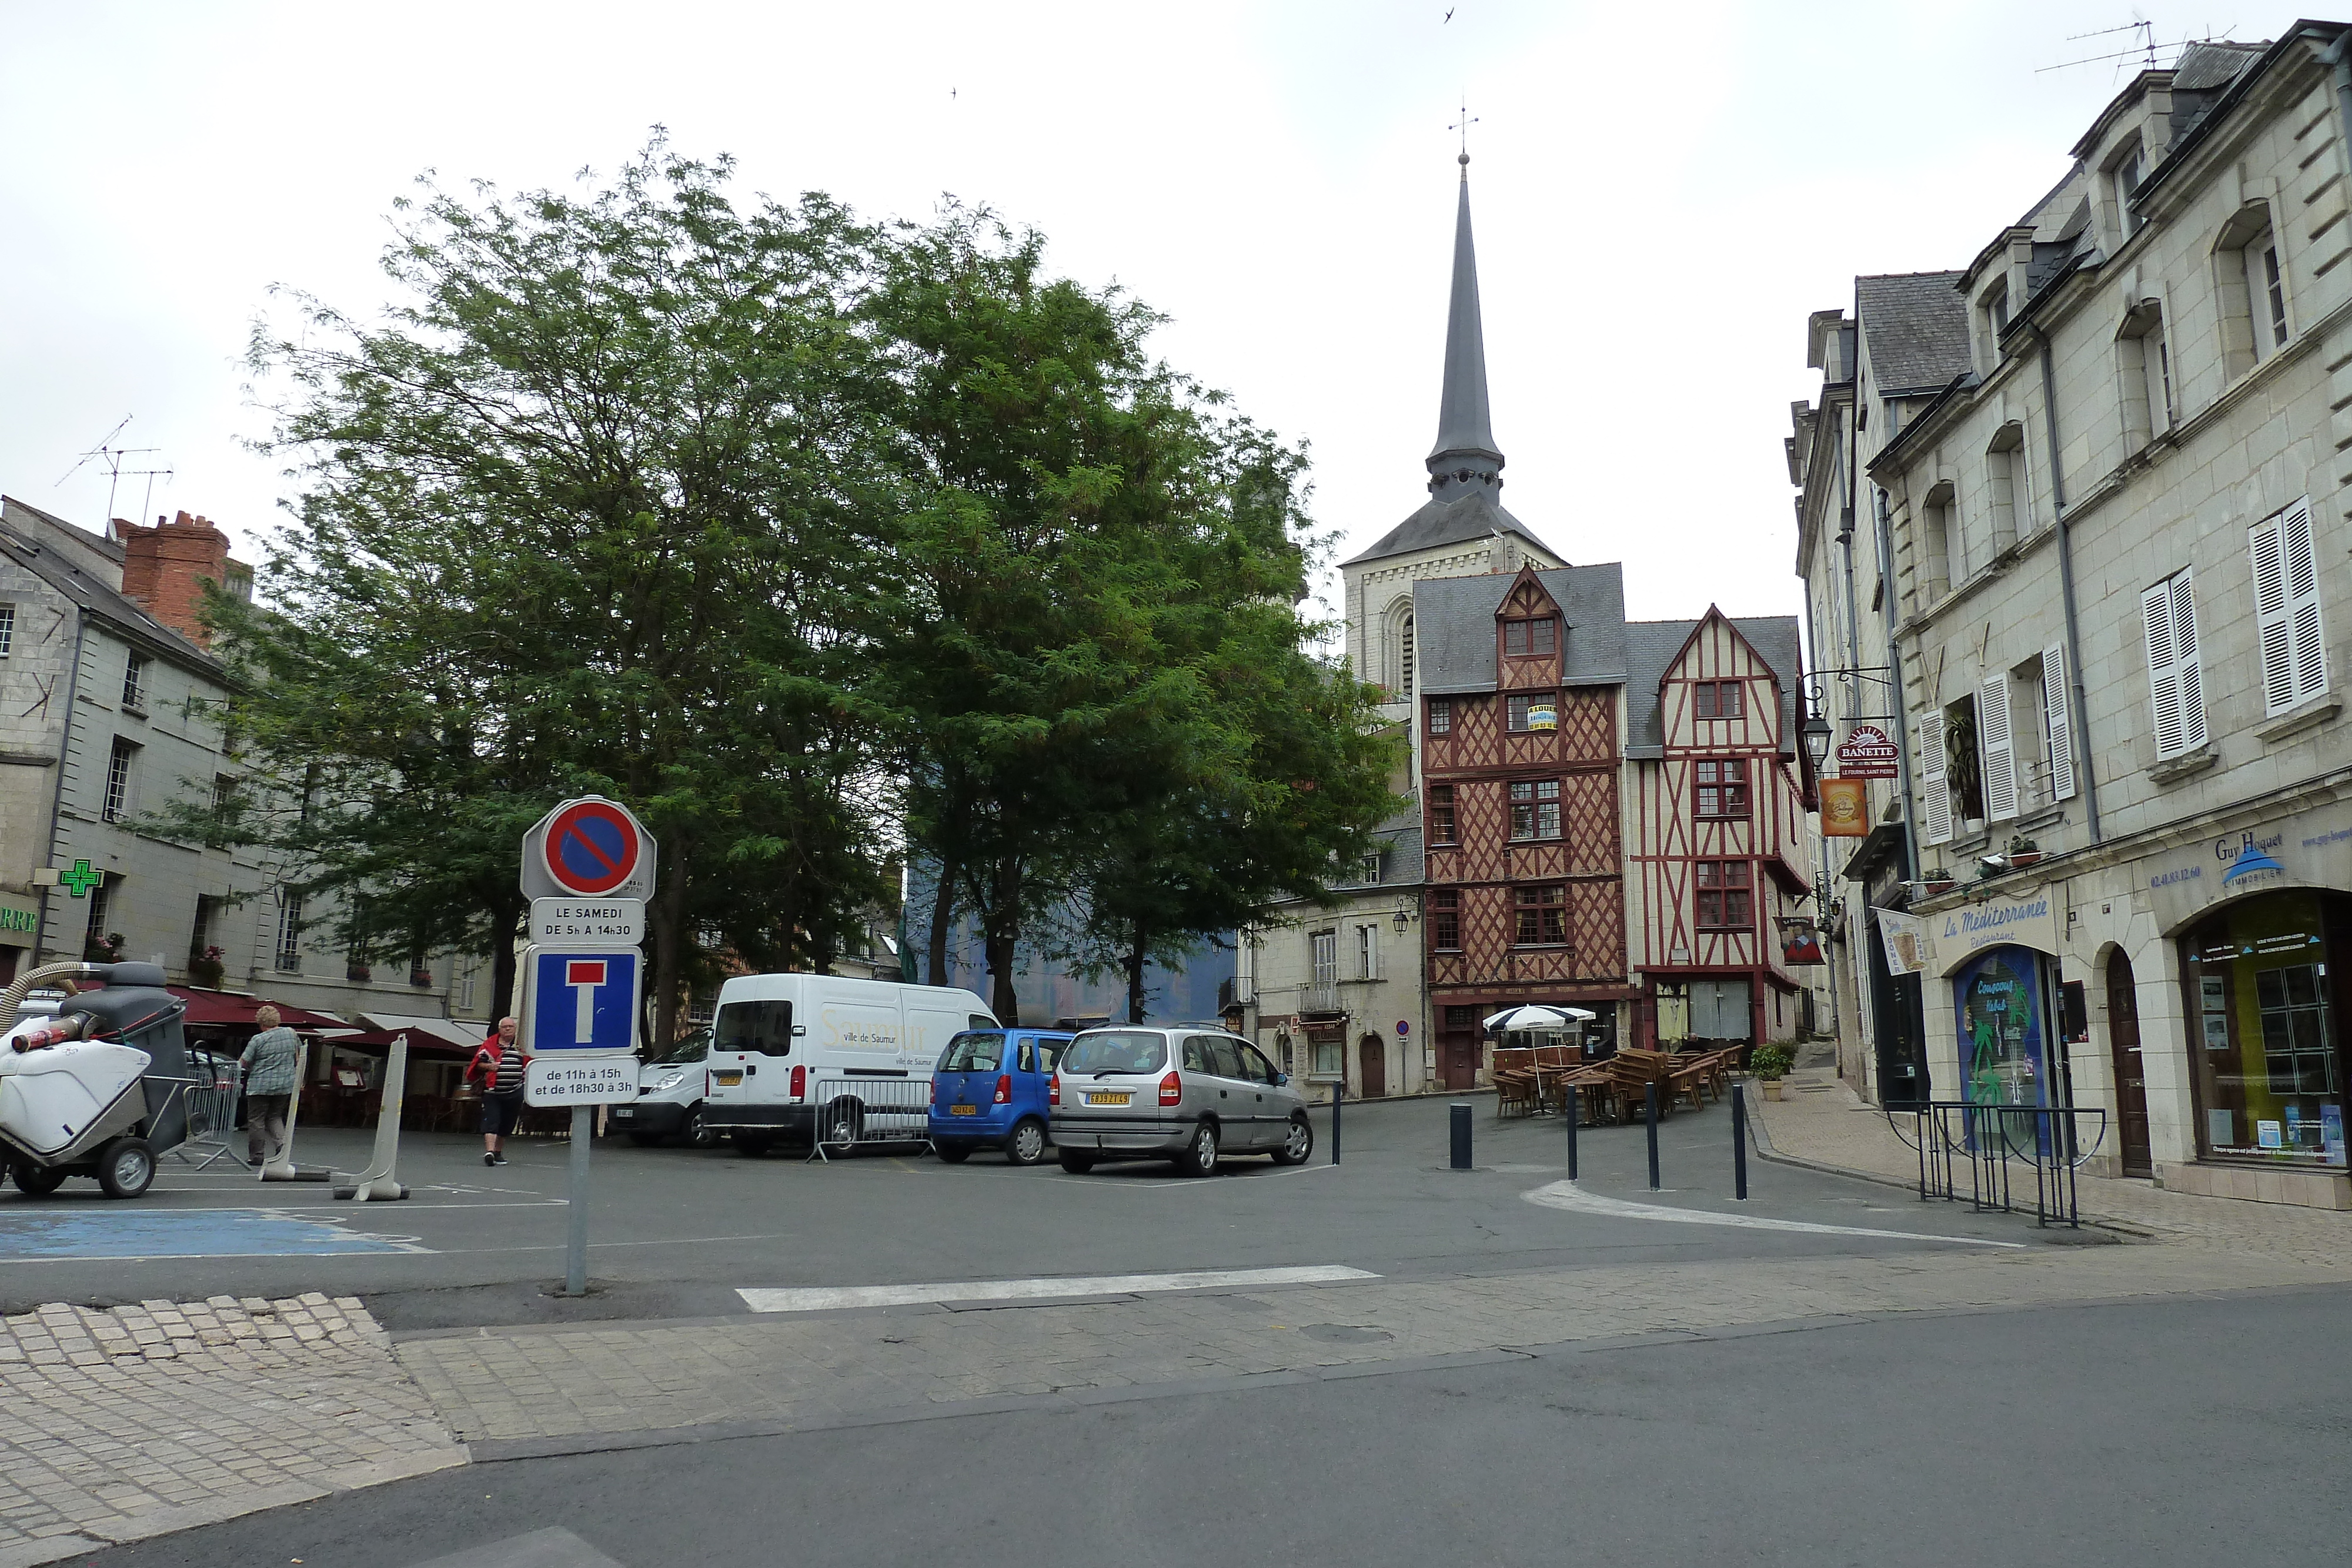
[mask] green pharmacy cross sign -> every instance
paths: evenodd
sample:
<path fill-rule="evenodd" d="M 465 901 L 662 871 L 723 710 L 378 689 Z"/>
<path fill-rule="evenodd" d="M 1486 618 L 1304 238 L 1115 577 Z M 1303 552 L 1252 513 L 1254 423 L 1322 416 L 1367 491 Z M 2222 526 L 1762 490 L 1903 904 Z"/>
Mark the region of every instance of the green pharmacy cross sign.
<path fill-rule="evenodd" d="M 78 859 L 70 868 L 54 873 L 57 883 L 68 890 L 70 896 L 79 899 L 85 897 L 90 890 L 101 884 L 105 875 L 104 872 L 94 868 L 89 859 Z"/>

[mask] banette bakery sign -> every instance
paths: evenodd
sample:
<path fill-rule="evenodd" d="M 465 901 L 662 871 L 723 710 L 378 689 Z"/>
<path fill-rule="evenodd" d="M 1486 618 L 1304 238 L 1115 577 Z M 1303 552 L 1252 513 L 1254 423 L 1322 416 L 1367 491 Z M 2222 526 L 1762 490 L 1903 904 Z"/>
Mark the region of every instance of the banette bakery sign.
<path fill-rule="evenodd" d="M 1894 779 L 1897 774 L 1898 750 L 1881 729 L 1870 725 L 1857 725 L 1835 749 L 1840 777 L 1846 779 Z"/>

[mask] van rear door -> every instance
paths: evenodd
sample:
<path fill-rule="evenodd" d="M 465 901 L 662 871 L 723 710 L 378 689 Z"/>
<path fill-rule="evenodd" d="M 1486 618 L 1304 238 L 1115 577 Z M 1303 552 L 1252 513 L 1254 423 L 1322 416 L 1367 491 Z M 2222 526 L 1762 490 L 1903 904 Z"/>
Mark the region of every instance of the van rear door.
<path fill-rule="evenodd" d="M 722 999 L 714 1019 L 711 1044 L 706 1061 L 711 1103 L 723 1105 L 782 1104 L 790 1101 L 790 1065 L 794 1045 L 795 1006 L 790 998 L 745 998 Z"/>

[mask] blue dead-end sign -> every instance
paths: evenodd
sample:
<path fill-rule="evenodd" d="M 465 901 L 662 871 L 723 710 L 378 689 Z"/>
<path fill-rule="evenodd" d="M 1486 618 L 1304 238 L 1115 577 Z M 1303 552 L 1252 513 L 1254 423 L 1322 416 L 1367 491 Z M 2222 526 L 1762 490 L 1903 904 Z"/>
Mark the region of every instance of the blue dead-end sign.
<path fill-rule="evenodd" d="M 554 950 L 531 947 L 525 955 L 526 988 L 521 1023 L 525 1046 L 530 1054 L 618 1055 L 635 1051 L 642 986 L 642 953 L 631 947 L 599 951 Z"/>

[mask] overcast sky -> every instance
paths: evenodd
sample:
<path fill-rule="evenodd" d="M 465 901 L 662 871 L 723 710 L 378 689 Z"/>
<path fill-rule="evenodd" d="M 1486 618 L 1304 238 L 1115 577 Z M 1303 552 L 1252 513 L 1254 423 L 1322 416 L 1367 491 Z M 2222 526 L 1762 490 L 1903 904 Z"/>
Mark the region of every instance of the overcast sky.
<path fill-rule="evenodd" d="M 123 5 L 0 0 L 0 490 L 94 528 L 107 516 L 108 478 L 95 462 L 58 482 L 127 413 L 130 458 L 112 508 L 125 517 L 188 509 L 222 522 L 251 559 L 288 486 L 239 441 L 265 433 L 239 358 L 280 282 L 360 313 L 383 302 L 386 213 L 420 171 L 528 189 L 614 169 L 661 123 L 683 153 L 737 155 L 744 193 L 825 190 L 870 215 L 925 216 L 946 192 L 1045 231 L 1055 267 L 1092 285 L 1116 281 L 1171 317 L 1160 350 L 1264 423 L 1313 444 L 1317 517 L 1352 554 L 1420 505 L 1435 421 L 1454 191 L 1456 99 L 1467 94 L 1488 362 L 1508 507 L 1570 561 L 1624 560 L 1629 612 L 1646 618 L 1794 611 L 1792 510 L 1782 448 L 1791 402 L 1818 390 L 1803 361 L 1808 312 L 1850 304 L 1853 275 L 1960 266 L 2064 172 L 2066 150 L 2130 73 L 2115 63 L 2035 69 L 2128 46 L 2128 38 L 2067 38 L 2132 18 L 2116 3 L 1587 5 L 1429 0 L 1244 5 L 714 4 Z M 2154 14 L 2159 37 L 2273 37 L 2294 9 L 2252 4 L 2233 11 Z"/>

